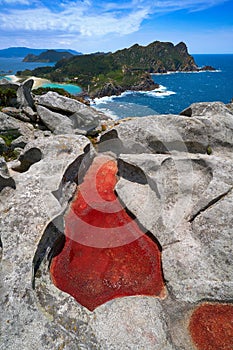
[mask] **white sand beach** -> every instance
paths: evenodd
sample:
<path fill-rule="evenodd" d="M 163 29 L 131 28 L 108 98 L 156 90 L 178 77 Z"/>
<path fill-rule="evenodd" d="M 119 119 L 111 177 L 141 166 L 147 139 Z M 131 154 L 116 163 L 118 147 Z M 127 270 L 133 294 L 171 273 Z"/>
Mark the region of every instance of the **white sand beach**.
<path fill-rule="evenodd" d="M 34 80 L 33 89 L 39 88 L 41 86 L 46 83 L 47 84 L 51 83 L 51 81 L 47 79 L 40 78 L 33 76 L 30 77 L 26 80 L 32 79 Z"/>
<path fill-rule="evenodd" d="M 34 80 L 33 89 L 35 89 L 41 86 L 46 83 L 51 83 L 50 80 L 36 77 L 35 76 L 31 76 L 29 77 L 24 81 L 31 79 L 33 79 Z M 15 75 L 7 75 L 6 77 L 10 79 L 13 83 L 21 81 L 22 78 L 18 77 Z"/>
<path fill-rule="evenodd" d="M 19 81 L 20 79 L 20 78 L 14 75 L 6 75 L 5 77 L 9 79 L 10 79 L 10 81 L 14 83 Z"/>

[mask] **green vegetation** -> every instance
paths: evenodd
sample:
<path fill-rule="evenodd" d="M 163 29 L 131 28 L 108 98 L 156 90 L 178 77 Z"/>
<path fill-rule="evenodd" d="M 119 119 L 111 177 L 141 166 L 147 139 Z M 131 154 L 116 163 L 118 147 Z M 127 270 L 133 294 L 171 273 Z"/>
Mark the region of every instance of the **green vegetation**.
<path fill-rule="evenodd" d="M 2 153 L 2 155 L 4 158 L 6 162 L 13 160 L 16 160 L 19 156 L 20 153 L 17 150 L 8 148 L 7 150 Z"/>
<path fill-rule="evenodd" d="M 38 56 L 33 54 L 29 54 L 22 60 L 25 62 L 56 62 L 62 59 L 67 59 L 73 57 L 74 55 L 69 52 L 63 51 L 65 52 L 59 52 L 55 50 L 47 50 L 47 51 L 40 53 Z"/>
<path fill-rule="evenodd" d="M 11 99 L 16 98 L 16 91 L 14 89 L 10 88 L 6 88 L 0 87 L 0 105 L 1 107 L 5 107 L 9 105 L 10 105 L 10 103 Z"/>
<path fill-rule="evenodd" d="M 63 59 L 57 62 L 55 67 L 48 67 L 38 68 L 34 70 L 29 74 L 28 71 L 18 72 L 17 75 L 25 76 L 25 75 L 33 75 L 51 80 L 57 82 L 66 82 L 75 83 L 80 86 L 83 90 L 88 92 L 92 97 L 102 95 L 112 94 L 116 91 L 121 92 L 127 89 L 138 90 L 136 89 L 149 90 L 153 88 L 153 81 L 148 73 L 172 71 L 184 71 L 197 70 L 197 66 L 192 57 L 188 54 L 186 45 L 182 42 L 175 46 L 171 43 L 164 43 L 157 41 L 145 47 L 136 44 L 128 49 L 120 50 L 114 53 L 85 55 L 75 56 L 69 59 Z M 111 85 L 110 91 L 105 87 Z M 146 80 L 146 84 L 142 83 Z"/>
<path fill-rule="evenodd" d="M 14 160 L 18 158 L 19 154 L 19 152 L 11 147 L 11 144 L 13 140 L 17 139 L 20 135 L 18 131 L 16 130 L 8 130 L 7 132 L 3 132 L 0 134 L 0 138 L 4 140 L 6 147 L 4 148 L 6 149 L 0 150 L 0 155 L 4 157 L 6 161 Z"/>
<path fill-rule="evenodd" d="M 208 145 L 206 151 L 208 155 L 211 155 L 212 153 L 212 149 L 210 145 Z"/>
<path fill-rule="evenodd" d="M 1 134 L 0 133 L 0 138 L 2 138 L 3 139 L 7 147 L 11 146 L 12 141 L 19 137 L 20 134 L 18 132 L 14 131 L 10 132 L 9 131 Z"/>

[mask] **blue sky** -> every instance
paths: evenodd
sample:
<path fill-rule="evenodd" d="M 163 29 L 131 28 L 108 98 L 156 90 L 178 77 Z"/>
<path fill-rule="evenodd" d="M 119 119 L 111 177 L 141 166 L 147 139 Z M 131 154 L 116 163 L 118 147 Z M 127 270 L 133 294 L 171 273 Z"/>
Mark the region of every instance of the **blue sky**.
<path fill-rule="evenodd" d="M 156 40 L 165 41 L 170 41 L 176 44 L 182 40 L 186 43 L 190 53 L 233 53 L 233 0 L 162 0 L 158 1 L 144 0 L 100 0 L 96 1 L 88 0 L 0 0 L 0 49 L 15 46 L 24 46 L 36 48 L 68 48 L 87 53 L 98 51 L 113 51 L 136 44 L 145 45 Z"/>

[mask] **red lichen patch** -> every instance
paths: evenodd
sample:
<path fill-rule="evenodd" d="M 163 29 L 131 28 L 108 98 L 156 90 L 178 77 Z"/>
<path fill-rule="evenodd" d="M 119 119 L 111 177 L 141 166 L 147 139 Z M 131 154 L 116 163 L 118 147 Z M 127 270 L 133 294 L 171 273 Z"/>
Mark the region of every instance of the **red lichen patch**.
<path fill-rule="evenodd" d="M 153 241 L 139 228 L 137 224 L 126 212 L 120 203 L 114 191 L 116 181 L 117 165 L 115 160 L 105 156 L 100 156 L 95 158 L 84 179 L 83 183 L 79 186 L 75 197 L 68 212 L 65 217 L 65 231 L 66 239 L 64 247 L 58 256 L 53 258 L 50 270 L 53 282 L 57 287 L 73 296 L 78 302 L 92 311 L 98 306 L 114 298 L 135 295 L 164 296 L 164 285 L 161 267 L 161 254 L 157 244 Z"/>
<path fill-rule="evenodd" d="M 233 305 L 229 304 L 218 304 L 220 303 L 213 304 L 205 303 L 198 307 L 193 313 L 190 320 L 189 329 L 191 335 L 194 343 L 199 350 L 233 350 Z"/>

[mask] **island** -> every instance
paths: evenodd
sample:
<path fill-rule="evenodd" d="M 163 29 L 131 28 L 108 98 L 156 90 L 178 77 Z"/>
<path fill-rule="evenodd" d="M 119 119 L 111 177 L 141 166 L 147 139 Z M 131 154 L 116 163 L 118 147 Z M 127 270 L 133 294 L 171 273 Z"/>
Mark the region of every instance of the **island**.
<path fill-rule="evenodd" d="M 29 71 L 18 72 L 17 74 L 21 76 L 27 76 L 31 75 L 43 78 L 48 79 L 54 82 L 67 82 L 79 85 L 82 89 L 84 94 L 86 94 L 91 98 L 118 95 L 127 90 L 139 91 L 146 91 L 155 90 L 158 86 L 151 77 L 151 73 L 165 73 L 169 71 L 182 71 L 187 72 L 205 70 L 206 68 L 199 68 L 195 62 L 193 57 L 189 54 L 186 44 L 182 42 L 176 45 L 170 42 L 164 42 L 156 41 L 146 46 L 141 46 L 136 44 L 131 47 L 111 53 L 87 54 L 59 60 L 54 67 L 42 67 Z M 214 69 L 210 66 L 209 69 Z"/>
<path fill-rule="evenodd" d="M 48 50 L 44 52 L 43 52 L 38 55 L 37 55 L 30 53 L 23 59 L 23 62 L 58 62 L 59 60 L 72 58 L 75 55 L 70 52 L 66 51 L 61 52 L 54 50 Z"/>

